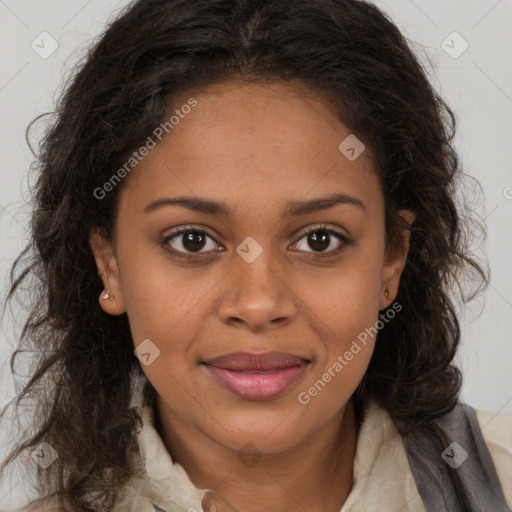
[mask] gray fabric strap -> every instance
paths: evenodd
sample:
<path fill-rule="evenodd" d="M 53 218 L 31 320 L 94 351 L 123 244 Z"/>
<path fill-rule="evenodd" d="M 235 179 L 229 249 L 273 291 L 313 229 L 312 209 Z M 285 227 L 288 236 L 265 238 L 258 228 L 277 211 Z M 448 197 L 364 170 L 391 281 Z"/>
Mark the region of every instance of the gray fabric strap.
<path fill-rule="evenodd" d="M 441 453 L 434 439 L 416 429 L 403 439 L 404 445 L 418 490 L 427 512 L 510 512 L 490 454 L 482 434 L 475 411 L 470 405 L 458 402 L 453 410 L 434 421 L 445 431 L 450 441 Z M 471 505 L 471 510 L 463 509 L 456 499 L 452 479 L 454 472 L 459 473 L 467 498 Z M 434 482 L 419 462 L 422 458 L 434 477 Z"/>

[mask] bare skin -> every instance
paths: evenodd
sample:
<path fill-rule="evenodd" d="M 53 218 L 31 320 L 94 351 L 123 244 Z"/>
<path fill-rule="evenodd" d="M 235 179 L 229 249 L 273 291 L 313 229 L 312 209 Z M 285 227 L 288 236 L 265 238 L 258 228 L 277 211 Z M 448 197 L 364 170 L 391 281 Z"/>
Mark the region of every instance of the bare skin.
<path fill-rule="evenodd" d="M 193 95 L 198 105 L 143 159 L 122 185 L 112 245 L 94 230 L 89 238 L 100 274 L 111 298 L 99 301 L 104 311 L 115 316 L 127 312 L 135 347 L 148 338 L 161 352 L 150 365 L 141 367 L 157 392 L 156 417 L 158 430 L 174 461 L 182 465 L 196 487 L 214 489 L 218 495 L 217 510 L 261 511 L 339 512 L 351 489 L 357 430 L 350 398 L 365 374 L 376 340 L 371 337 L 340 371 L 333 373 L 333 364 L 348 351 L 359 334 L 376 323 L 380 310 L 390 305 L 395 298 L 408 250 L 408 232 L 404 230 L 400 247 L 385 247 L 384 199 L 369 148 L 351 162 L 337 147 L 351 132 L 318 96 L 306 96 L 298 84 L 260 85 L 231 82 L 182 96 L 177 108 Z M 249 400 L 237 396 L 217 383 L 201 363 L 207 358 L 238 351 L 260 353 L 272 350 L 293 353 L 311 360 L 300 379 L 279 396 L 266 400 Z M 158 199 L 191 196 L 224 203 L 233 212 L 216 215 L 167 204 L 144 213 L 145 206 Z M 322 198 L 336 192 L 354 200 L 294 216 L 283 214 L 289 203 Z M 189 246 L 183 234 L 164 242 L 174 228 L 205 229 L 204 246 Z M 250 236 L 263 250 L 250 264 L 235 250 Z M 305 229 L 317 233 L 323 227 L 343 236 L 327 235 L 325 251 L 309 243 Z M 329 383 L 306 403 L 297 399 L 330 369 Z M 192 260 L 177 256 L 190 253 Z M 409 211 L 402 214 L 411 222 Z"/>

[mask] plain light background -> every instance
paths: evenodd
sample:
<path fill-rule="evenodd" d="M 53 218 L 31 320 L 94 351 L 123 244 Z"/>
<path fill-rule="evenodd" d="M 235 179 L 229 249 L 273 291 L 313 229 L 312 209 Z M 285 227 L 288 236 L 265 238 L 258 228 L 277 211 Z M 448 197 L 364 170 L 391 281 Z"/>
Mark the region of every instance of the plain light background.
<path fill-rule="evenodd" d="M 485 248 L 491 270 L 491 284 L 479 301 L 472 306 L 462 318 L 463 336 L 458 362 L 464 373 L 462 399 L 474 407 L 512 417 L 512 340 L 510 322 L 512 315 L 512 152 L 512 0 L 375 0 L 375 4 L 389 14 L 407 38 L 416 43 L 415 50 L 429 71 L 432 82 L 454 111 L 458 120 L 456 143 L 464 170 L 481 182 L 484 197 L 478 210 L 487 223 L 488 238 Z M 3 302 L 10 265 L 27 240 L 29 210 L 24 201 L 27 196 L 27 173 L 32 157 L 25 140 L 25 130 L 29 122 L 40 113 L 51 111 L 65 76 L 84 52 L 93 38 L 104 30 L 106 21 L 129 2 L 122 0 L 0 0 L 0 35 L 2 46 L 0 77 L 0 102 L 2 114 L 0 168 L 0 284 Z M 10 373 L 9 358 L 17 343 L 13 323 L 7 314 L 0 337 L 0 407 L 14 398 L 15 383 Z M 22 496 L 27 483 L 22 473 L 16 481 L 0 483 L 0 506 L 14 503 Z M 0 458 L 5 452 L 12 425 L 6 420 L 0 424 Z M 51 55 L 43 55 L 52 49 L 52 44 L 59 45 Z M 20 311 L 14 311 L 19 320 Z"/>

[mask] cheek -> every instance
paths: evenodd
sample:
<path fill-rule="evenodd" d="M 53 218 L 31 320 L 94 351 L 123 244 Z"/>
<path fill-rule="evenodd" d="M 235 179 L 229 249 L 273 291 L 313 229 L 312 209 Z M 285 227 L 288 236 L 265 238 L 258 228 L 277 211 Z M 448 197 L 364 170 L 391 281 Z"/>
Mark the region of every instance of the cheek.
<path fill-rule="evenodd" d="M 315 286 L 307 285 L 309 291 L 304 290 L 308 307 L 312 313 L 309 317 L 314 324 L 313 329 L 320 333 L 322 347 L 317 353 L 318 359 L 314 374 L 309 384 L 315 387 L 307 395 L 306 399 L 311 398 L 321 393 L 323 397 L 318 402 L 338 403 L 341 398 L 347 399 L 355 389 L 364 375 L 372 354 L 375 342 L 377 322 L 379 318 L 379 301 L 381 281 L 381 265 L 379 259 L 371 256 L 371 250 L 365 253 L 361 251 L 354 254 L 341 268 L 329 275 L 328 279 L 317 281 Z M 330 388 L 323 392 L 323 387 Z"/>
<path fill-rule="evenodd" d="M 123 278 L 122 293 L 133 337 L 136 344 L 146 337 L 163 344 L 177 332 L 183 329 L 197 318 L 204 303 L 204 299 L 215 284 L 214 273 L 204 273 L 202 277 L 191 280 L 191 274 L 188 269 L 171 264 L 162 254 L 160 248 L 138 246 L 132 250 L 119 251 L 119 261 Z"/>
<path fill-rule="evenodd" d="M 338 278 L 330 280 L 328 285 L 311 297 L 312 307 L 316 324 L 315 328 L 321 335 L 322 348 L 317 351 L 318 358 L 310 379 L 306 381 L 298 392 L 297 399 L 298 403 L 305 407 L 304 412 L 314 422 L 320 424 L 336 413 L 342 405 L 346 403 L 364 377 L 373 352 L 377 331 L 376 327 L 379 316 L 378 294 L 379 290 L 378 271 L 370 272 L 367 267 L 366 272 L 353 271 L 346 275 L 340 274 Z"/>
<path fill-rule="evenodd" d="M 363 330 L 374 323 L 377 319 L 379 311 L 382 265 L 380 259 L 362 251 L 354 251 L 339 268 L 324 274 L 320 274 L 303 281 L 303 295 L 309 308 L 313 310 L 317 319 L 327 332 L 327 339 L 336 347 L 341 348 L 350 340 L 356 337 Z"/>

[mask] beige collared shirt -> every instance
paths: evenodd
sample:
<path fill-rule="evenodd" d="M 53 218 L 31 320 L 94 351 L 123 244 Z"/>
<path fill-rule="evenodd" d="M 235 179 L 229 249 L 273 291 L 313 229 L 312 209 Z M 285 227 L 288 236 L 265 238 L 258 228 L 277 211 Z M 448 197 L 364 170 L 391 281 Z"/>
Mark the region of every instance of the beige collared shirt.
<path fill-rule="evenodd" d="M 425 512 L 425 508 L 419 495 L 400 436 L 387 412 L 374 402 L 369 402 L 359 431 L 354 466 L 354 481 L 352 489 L 340 512 L 380 512 L 384 511 Z M 123 491 L 122 495 L 113 512 L 202 512 L 201 503 L 205 490 L 196 488 L 181 465 L 173 462 L 161 438 L 155 428 L 153 411 L 146 406 L 140 409 L 143 417 L 143 427 L 137 435 L 143 459 L 139 461 L 140 467 L 145 469 L 148 479 L 133 479 Z M 477 417 L 503 489 L 508 506 L 512 509 L 512 418 L 496 415 L 490 412 L 476 409 Z"/>

